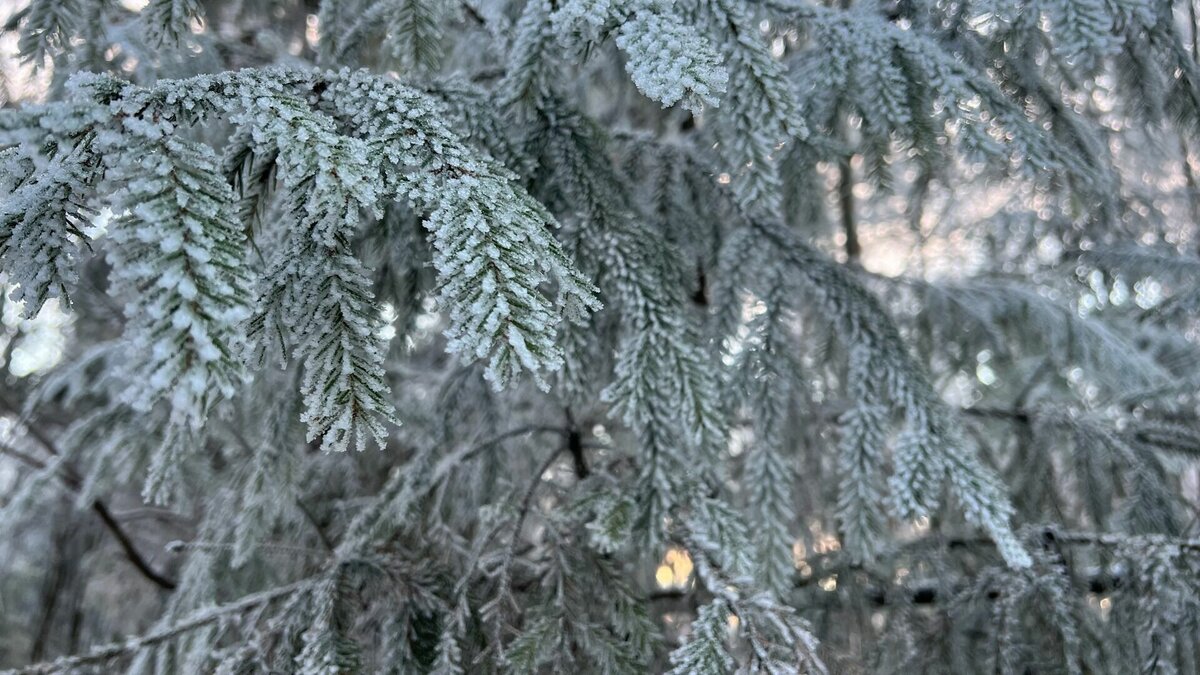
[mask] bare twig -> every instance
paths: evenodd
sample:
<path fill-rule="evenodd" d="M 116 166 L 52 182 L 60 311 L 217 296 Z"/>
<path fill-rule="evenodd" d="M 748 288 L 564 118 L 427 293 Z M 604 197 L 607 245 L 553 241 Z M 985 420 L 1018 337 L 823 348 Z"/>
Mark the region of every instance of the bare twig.
<path fill-rule="evenodd" d="M 177 585 L 175 581 L 155 571 L 137 550 L 130 538 L 113 516 L 104 502 L 97 500 L 92 503 L 92 508 L 116 540 L 131 563 L 146 578 L 165 590 L 174 590 Z"/>
<path fill-rule="evenodd" d="M 118 543 L 131 563 L 144 577 L 165 590 L 174 590 L 177 585 L 175 581 L 155 571 L 135 547 L 132 540 L 112 514 L 104 500 L 95 499 L 91 507 Z M 30 437 L 34 438 L 52 457 L 59 458 L 63 457 L 53 441 L 36 426 L 22 419 L 24 428 Z M 16 449 L 4 446 L 0 447 L 0 451 L 19 460 L 36 469 L 42 470 L 48 467 L 46 463 Z M 59 475 L 64 484 L 73 492 L 80 491 L 81 481 L 77 472 L 64 462 Z M 19 417 L 17 411 L 6 398 L 0 396 L 0 405 Z"/>
<path fill-rule="evenodd" d="M 331 553 L 336 550 L 336 546 L 326 533 L 317 520 L 315 516 L 305 503 L 298 497 L 294 500 L 298 508 L 314 529 L 325 548 Z"/>

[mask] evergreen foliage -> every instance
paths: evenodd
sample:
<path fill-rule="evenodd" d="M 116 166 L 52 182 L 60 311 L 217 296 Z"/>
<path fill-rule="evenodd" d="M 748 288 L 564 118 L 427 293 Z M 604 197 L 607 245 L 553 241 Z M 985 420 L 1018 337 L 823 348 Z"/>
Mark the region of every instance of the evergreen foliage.
<path fill-rule="evenodd" d="M 1193 146 L 1200 127 L 1200 25 L 1192 2 L 1029 0 L 821 3 L 796 0 L 239 0 L 24 0 L 0 20 L 0 359 L 0 667 L 16 673 L 839 673 L 1200 673 L 1200 248 L 1200 192 Z"/>

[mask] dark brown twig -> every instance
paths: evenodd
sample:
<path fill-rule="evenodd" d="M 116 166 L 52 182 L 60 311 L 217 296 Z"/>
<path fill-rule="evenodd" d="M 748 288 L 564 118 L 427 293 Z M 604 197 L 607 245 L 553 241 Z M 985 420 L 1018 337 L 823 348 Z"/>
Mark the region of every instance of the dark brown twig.
<path fill-rule="evenodd" d="M 164 590 L 174 590 L 177 585 L 175 581 L 154 570 L 137 549 L 132 540 L 114 517 L 104 501 L 96 498 L 91 507 L 121 548 L 133 566 L 146 578 Z M 33 438 L 53 457 L 62 458 L 61 454 L 52 440 L 39 429 L 26 420 L 22 420 L 25 429 L 29 436 Z M 77 473 L 65 462 L 58 476 L 71 491 L 76 492 L 80 491 L 81 481 Z M 45 469 L 47 464 L 27 454 L 13 448 L 0 447 L 0 451 L 19 460 L 36 469 Z M 18 413 L 5 397 L 0 396 L 0 405 L 19 417 Z"/>

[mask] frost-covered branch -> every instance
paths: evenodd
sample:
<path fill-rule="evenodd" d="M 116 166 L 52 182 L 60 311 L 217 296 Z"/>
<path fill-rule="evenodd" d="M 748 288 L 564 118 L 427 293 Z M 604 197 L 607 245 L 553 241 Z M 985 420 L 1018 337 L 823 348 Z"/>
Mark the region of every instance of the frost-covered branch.
<path fill-rule="evenodd" d="M 313 579 L 300 581 L 247 595 L 231 603 L 201 609 L 174 623 L 125 640 L 95 647 L 86 654 L 61 658 L 50 662 L 35 664 L 9 671 L 18 675 L 39 675 L 73 671 L 78 668 L 104 663 L 143 648 L 172 640 L 187 632 L 196 630 L 223 620 L 227 617 L 244 613 L 305 590 L 313 584 Z"/>

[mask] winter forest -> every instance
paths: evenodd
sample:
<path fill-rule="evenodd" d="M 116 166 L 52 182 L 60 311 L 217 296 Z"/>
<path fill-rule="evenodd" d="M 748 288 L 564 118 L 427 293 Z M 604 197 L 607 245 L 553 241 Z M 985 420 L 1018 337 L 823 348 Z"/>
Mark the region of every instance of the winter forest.
<path fill-rule="evenodd" d="M 1111 675 L 1200 673 L 1200 31 L 1195 0 L 0 0 L 0 672 L 20 674 L 657 673 Z"/>

